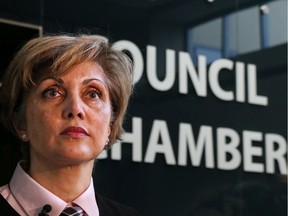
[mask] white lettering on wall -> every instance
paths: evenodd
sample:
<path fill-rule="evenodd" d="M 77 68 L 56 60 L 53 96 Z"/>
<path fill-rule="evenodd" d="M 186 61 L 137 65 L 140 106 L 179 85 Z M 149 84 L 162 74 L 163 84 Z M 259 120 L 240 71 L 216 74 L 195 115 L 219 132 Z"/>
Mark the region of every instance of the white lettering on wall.
<path fill-rule="evenodd" d="M 265 96 L 263 96 L 257 95 L 257 78 L 256 65 L 250 64 L 249 63 L 247 67 L 248 69 L 248 102 L 252 104 L 254 104 L 266 106 L 268 105 L 268 98 Z"/>
<path fill-rule="evenodd" d="M 217 150 L 218 168 L 224 170 L 233 170 L 239 167 L 241 163 L 241 154 L 239 149 L 238 148 L 240 144 L 240 138 L 238 134 L 235 130 L 228 128 L 218 128 L 217 131 Z M 231 159 L 229 161 L 227 155 L 231 155 Z"/>
<path fill-rule="evenodd" d="M 146 72 L 148 81 L 153 88 L 158 91 L 169 91 L 175 84 L 177 73 L 179 77 L 179 93 L 184 94 L 189 94 L 189 83 L 191 82 L 197 96 L 202 97 L 207 97 L 207 89 L 210 88 L 215 96 L 221 100 L 228 101 L 236 101 L 242 103 L 246 102 L 252 104 L 263 106 L 268 106 L 268 99 L 266 96 L 258 95 L 257 84 L 257 70 L 256 65 L 250 64 L 245 65 L 243 62 L 234 62 L 229 59 L 218 59 L 211 63 L 210 68 L 208 68 L 206 57 L 201 55 L 198 56 L 197 70 L 194 64 L 189 53 L 181 50 L 178 54 L 178 68 L 176 68 L 177 62 L 177 55 L 175 50 L 167 49 L 165 55 L 165 73 L 160 72 L 165 75 L 163 80 L 160 80 L 157 74 L 157 48 L 151 45 L 147 45 L 146 50 Z M 134 83 L 139 82 L 144 72 L 144 59 L 140 49 L 132 42 L 125 40 L 121 40 L 113 44 L 113 48 L 120 50 L 126 50 L 130 53 L 134 63 Z M 223 85 L 219 79 L 220 73 L 224 72 L 235 73 L 235 88 L 231 90 L 225 90 L 221 85 Z M 247 88 L 248 99 L 245 98 Z"/>
<path fill-rule="evenodd" d="M 287 154 L 287 146 L 286 141 L 281 135 L 275 134 L 266 134 L 265 136 L 266 144 L 265 142 L 266 154 L 266 172 L 269 173 L 275 173 L 276 162 L 277 162 L 280 170 L 280 173 L 285 174 L 287 174 L 287 162 L 285 159 L 285 154 Z"/>
<path fill-rule="evenodd" d="M 127 50 L 131 55 L 133 60 L 134 70 L 134 84 L 138 82 L 141 78 L 143 73 L 144 67 L 144 62 L 142 54 L 140 50 L 137 46 L 137 45 L 130 41 L 126 40 L 120 40 L 122 41 L 115 42 L 112 47 L 118 50 Z"/>
<path fill-rule="evenodd" d="M 176 160 L 174 154 L 170 137 L 168 129 L 167 124 L 165 121 L 157 120 L 155 120 L 152 127 L 147 149 L 145 157 L 144 162 L 149 163 L 154 163 L 155 161 L 156 154 L 163 154 L 165 158 L 167 164 L 171 165 L 175 165 L 176 164 Z M 159 140 L 162 140 L 162 143 L 159 143 Z"/>
<path fill-rule="evenodd" d="M 245 171 L 256 172 L 262 173 L 264 170 L 264 165 L 261 163 L 253 161 L 256 160 L 254 159 L 263 155 L 263 149 L 259 146 L 253 145 L 253 142 L 258 141 L 258 142 L 262 141 L 263 137 L 262 133 L 261 132 L 249 131 L 244 131 L 243 134 L 243 154 L 245 155 L 243 163 L 244 169 Z"/>
<path fill-rule="evenodd" d="M 205 163 L 207 168 L 214 168 L 213 142 L 212 128 L 209 126 L 202 126 L 200 129 L 197 141 L 196 142 L 195 137 L 192 130 L 192 126 L 189 124 L 180 123 L 179 128 L 179 132 L 178 161 L 178 165 L 185 166 L 187 165 L 187 148 L 189 151 L 190 157 L 192 165 L 193 166 L 198 166 L 200 165 L 204 150 L 205 150 Z"/>
<path fill-rule="evenodd" d="M 206 62 L 206 57 L 204 56 L 199 56 L 198 59 L 199 64 L 198 73 L 197 72 L 190 56 L 189 53 L 185 52 L 179 52 L 179 92 L 183 94 L 188 94 L 188 74 L 191 79 L 193 85 L 197 95 L 202 97 L 206 97 L 207 95 L 207 81 Z"/>
<path fill-rule="evenodd" d="M 241 62 L 236 62 L 236 101 L 241 102 L 245 102 L 245 64 Z"/>
<path fill-rule="evenodd" d="M 132 147 L 132 161 L 137 162 L 154 163 L 158 160 L 165 160 L 166 165 L 191 166 L 195 167 L 202 166 L 209 168 L 216 168 L 220 170 L 234 170 L 239 169 L 243 164 L 243 170 L 247 172 L 266 173 L 272 174 L 278 172 L 283 175 L 287 175 L 287 142 L 285 138 L 278 134 L 269 133 L 265 134 L 261 132 L 244 130 L 241 135 L 235 129 L 221 127 L 215 128 L 205 125 L 200 126 L 197 137 L 191 124 L 185 123 L 179 123 L 178 143 L 173 145 L 171 139 L 175 134 L 170 135 L 167 122 L 163 120 L 154 120 L 152 126 L 147 146 L 146 152 L 142 152 L 143 147 L 142 138 L 142 119 L 138 117 L 132 117 L 132 132 L 127 132 L 122 142 L 113 146 L 111 150 L 111 160 L 121 160 L 121 148 L 125 145 Z M 107 159 L 108 155 L 105 150 L 97 159 Z M 190 156 L 191 164 L 186 160 Z M 175 153 L 178 152 L 178 157 L 176 160 Z M 160 154 L 163 157 L 155 157 Z M 216 139 L 216 144 L 212 142 Z M 141 159 L 144 154 L 144 160 Z M 218 156 L 215 159 L 214 155 Z"/>
<path fill-rule="evenodd" d="M 211 64 L 209 71 L 209 81 L 212 92 L 220 99 L 226 101 L 230 101 L 234 100 L 234 95 L 233 91 L 227 91 L 223 89 L 220 85 L 219 78 L 219 74 L 223 69 L 232 70 L 233 68 L 233 63 L 231 60 L 227 59 L 218 59 Z"/>
<path fill-rule="evenodd" d="M 159 91 L 166 91 L 172 88 L 173 85 L 175 81 L 175 52 L 176 51 L 167 49 L 166 52 L 166 70 L 165 77 L 163 81 L 160 81 L 157 76 L 157 70 L 156 72 L 157 63 L 156 58 L 157 60 L 156 53 L 156 47 L 147 45 L 147 77 L 149 82 L 153 88 Z"/>

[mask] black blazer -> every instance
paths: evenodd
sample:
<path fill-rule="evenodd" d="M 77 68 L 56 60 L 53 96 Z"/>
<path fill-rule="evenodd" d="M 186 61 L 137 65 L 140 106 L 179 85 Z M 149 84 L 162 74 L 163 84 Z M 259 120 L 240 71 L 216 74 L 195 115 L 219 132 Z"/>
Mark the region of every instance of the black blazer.
<path fill-rule="evenodd" d="M 97 194 L 96 193 L 96 198 L 100 216 L 139 216 L 138 212 L 134 209 L 111 200 L 103 197 Z M 0 216 L 19 216 L 19 215 L 6 200 L 1 194 L 0 196 Z"/>

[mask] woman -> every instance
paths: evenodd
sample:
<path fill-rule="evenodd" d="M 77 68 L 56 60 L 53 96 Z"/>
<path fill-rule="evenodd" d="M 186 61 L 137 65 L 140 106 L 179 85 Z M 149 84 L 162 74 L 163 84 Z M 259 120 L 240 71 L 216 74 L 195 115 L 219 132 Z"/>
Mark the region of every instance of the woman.
<path fill-rule="evenodd" d="M 98 36 L 81 35 L 75 37 L 64 35 L 62 36 L 47 36 L 31 40 L 19 51 L 9 66 L 1 88 L 2 123 L 19 138 L 25 159 L 18 164 L 9 184 L 0 188 L 0 213 L 5 212 L 9 215 L 60 215 L 62 211 L 68 207 L 77 208 L 84 215 L 94 216 L 115 215 L 138 215 L 134 209 L 119 204 L 95 194 L 93 185 L 92 172 L 95 160 L 102 150 L 110 146 L 120 139 L 123 132 L 122 123 L 132 89 L 132 71 L 131 62 L 125 54 L 109 47 L 105 38 Z"/>

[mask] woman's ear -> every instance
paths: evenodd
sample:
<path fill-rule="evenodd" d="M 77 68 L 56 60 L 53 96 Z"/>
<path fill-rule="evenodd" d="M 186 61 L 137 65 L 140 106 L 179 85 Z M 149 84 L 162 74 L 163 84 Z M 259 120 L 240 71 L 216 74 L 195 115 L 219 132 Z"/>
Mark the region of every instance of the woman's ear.
<path fill-rule="evenodd" d="M 19 114 L 15 113 L 14 112 L 13 121 L 13 126 L 19 138 L 24 142 L 28 142 L 29 140 L 29 139 L 26 129 L 26 125 L 24 121 L 19 118 Z"/>
<path fill-rule="evenodd" d="M 108 138 L 110 135 L 112 130 L 113 124 L 114 123 L 110 123 L 109 125 L 108 134 Z"/>
<path fill-rule="evenodd" d="M 107 137 L 105 145 L 108 146 L 110 141 L 110 139 L 109 139 L 112 129 L 112 123 L 109 124 L 109 125 Z"/>

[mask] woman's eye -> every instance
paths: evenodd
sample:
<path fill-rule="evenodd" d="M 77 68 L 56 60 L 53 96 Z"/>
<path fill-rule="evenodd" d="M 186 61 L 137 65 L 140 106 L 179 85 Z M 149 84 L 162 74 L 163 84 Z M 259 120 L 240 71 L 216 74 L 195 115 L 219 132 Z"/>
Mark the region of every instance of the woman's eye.
<path fill-rule="evenodd" d="M 87 94 L 88 98 L 93 99 L 97 99 L 101 98 L 101 93 L 97 90 L 91 90 L 87 92 Z"/>
<path fill-rule="evenodd" d="M 57 89 L 53 88 L 49 88 L 47 89 L 43 92 L 43 96 L 48 98 L 52 98 L 56 97 L 60 95 L 60 93 Z"/>

